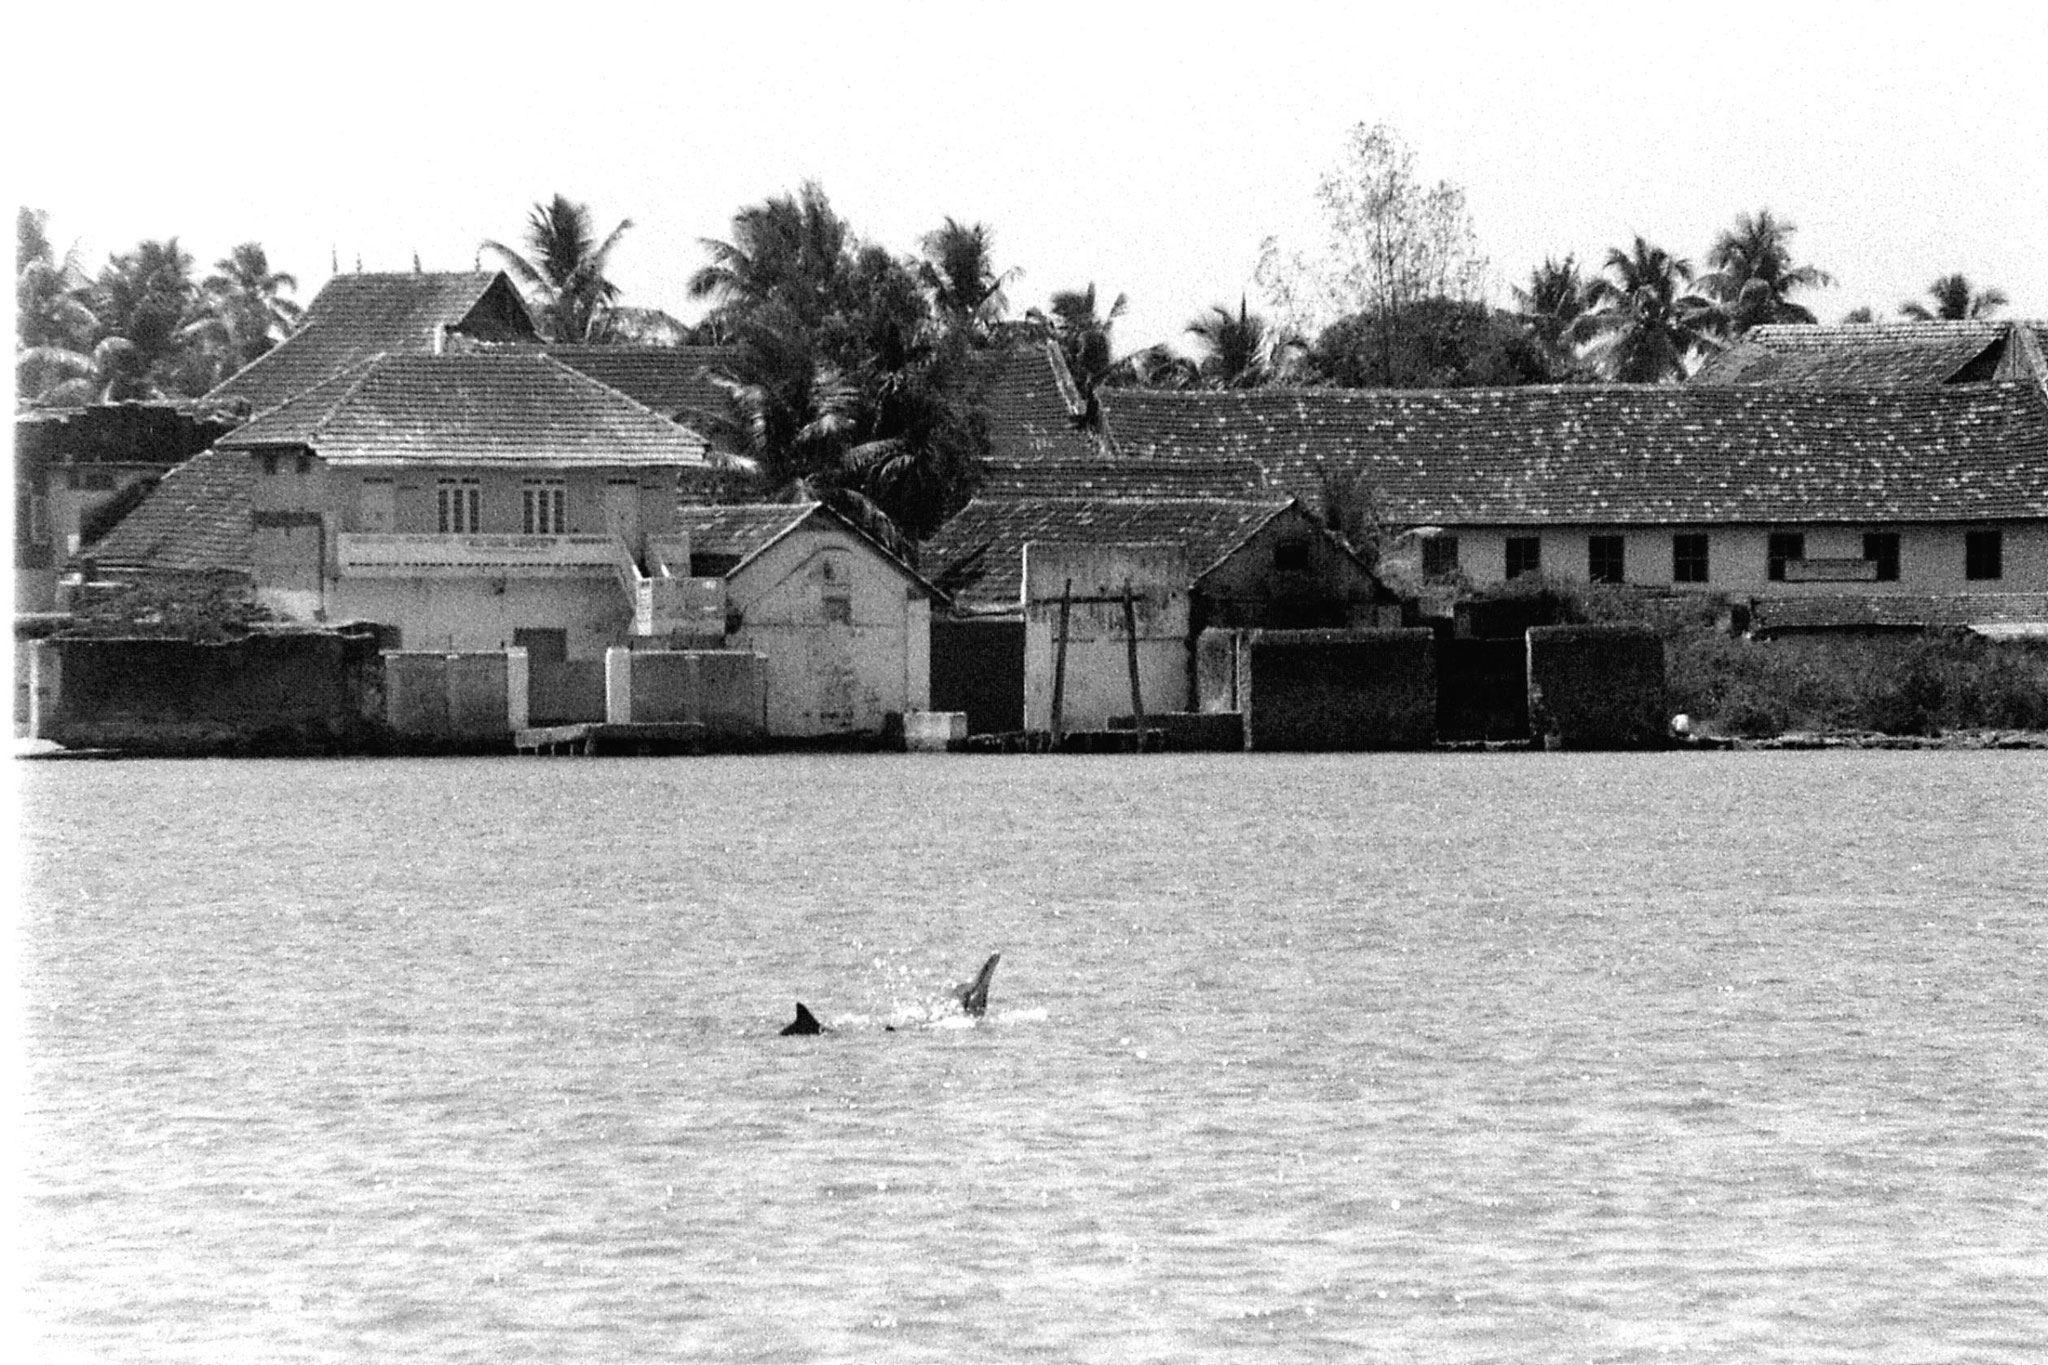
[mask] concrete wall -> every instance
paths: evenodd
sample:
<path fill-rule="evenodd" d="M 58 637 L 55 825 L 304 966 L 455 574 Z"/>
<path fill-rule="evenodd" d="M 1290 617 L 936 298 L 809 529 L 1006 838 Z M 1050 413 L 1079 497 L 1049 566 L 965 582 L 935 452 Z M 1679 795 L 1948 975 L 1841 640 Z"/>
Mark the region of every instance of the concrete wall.
<path fill-rule="evenodd" d="M 769 704 L 767 663 L 760 655 L 738 650 L 664 651 L 617 648 L 608 651 L 605 662 L 606 720 L 610 723 L 697 723 L 706 726 L 706 740 L 715 743 L 750 743 L 766 735 Z"/>
<path fill-rule="evenodd" d="M 478 534 L 518 534 L 523 532 L 523 481 L 533 477 L 561 477 L 565 483 L 566 534 L 589 535 L 607 532 L 606 490 L 611 481 L 638 483 L 640 530 L 647 535 L 666 535 L 674 530 L 677 470 L 619 467 L 560 469 L 532 468 L 485 468 L 465 465 L 384 467 L 333 466 L 314 457 L 302 471 L 294 456 L 282 456 L 268 475 L 260 455 L 252 455 L 259 473 L 252 486 L 252 510 L 308 510 L 322 513 L 331 532 L 435 533 L 439 532 L 437 490 L 440 478 L 479 479 L 481 525 Z M 366 520 L 365 483 L 389 479 L 394 524 L 380 527 Z"/>
<path fill-rule="evenodd" d="M 1330 750 L 1417 748 L 1432 745 L 1436 736 L 1437 692 L 1433 633 L 1427 629 L 1242 632 L 1237 643 L 1237 697 L 1244 716 L 1245 748 L 1264 750 Z"/>
<path fill-rule="evenodd" d="M 1508 535 L 1540 535 L 1542 571 L 1548 576 L 1581 582 L 1588 578 L 1588 540 L 1595 534 L 1624 537 L 1624 572 L 1628 583 L 1657 587 L 1695 588 L 1739 596 L 1818 595 L 1897 593 L 2048 592 L 2048 523 L 1985 523 L 1962 525 L 1745 526 L 1609 527 L 1450 527 L 1459 540 L 1459 568 L 1474 585 L 1496 584 L 1505 578 L 1505 543 Z M 1893 582 L 1771 582 L 1767 572 L 1768 536 L 1777 530 L 1802 532 L 1808 559 L 1860 558 L 1865 532 L 1896 531 L 1900 536 L 1900 577 Z M 1995 528 L 2003 531 L 2003 577 L 1997 581 L 1968 580 L 1964 574 L 1964 531 Z M 1709 536 L 1709 580 L 1703 584 L 1673 584 L 1672 539 L 1675 533 L 1703 533 Z M 1419 564 L 1419 547 L 1405 543 L 1394 559 L 1413 571 Z"/>
<path fill-rule="evenodd" d="M 403 649 L 449 652 L 495 651 L 512 647 L 518 628 L 566 629 L 568 660 L 600 661 L 606 649 L 624 640 L 630 628 L 630 602 L 616 576 L 608 573 L 579 576 L 518 577 L 458 576 L 404 578 L 348 577 L 329 584 L 329 619 L 374 621 L 398 629 Z"/>
<path fill-rule="evenodd" d="M 1132 714 L 1128 639 L 1121 596 L 1127 583 L 1134 594 L 1141 698 L 1146 712 L 1187 711 L 1190 697 L 1188 565 L 1181 545 L 1110 545 L 1027 542 L 1024 548 L 1025 648 L 1025 728 L 1051 729 L 1063 589 L 1072 583 L 1061 719 L 1065 731 L 1106 730 L 1111 719 Z"/>
<path fill-rule="evenodd" d="M 1631 625 L 1532 626 L 1527 637 L 1530 728 L 1550 748 L 1657 748 L 1666 744 L 1668 718 L 1662 640 L 1649 630 Z"/>
<path fill-rule="evenodd" d="M 553 663 L 529 659 L 529 715 L 531 723 L 537 726 L 602 721 L 606 712 L 605 667 L 603 660 L 576 660 Z"/>
<path fill-rule="evenodd" d="M 376 744 L 384 697 L 376 643 L 373 636 L 310 632 L 301 634 L 262 634 L 219 644 L 170 639 L 58 639 L 35 642 L 31 655 L 31 734 L 71 747 L 110 747 L 141 753 L 331 752 Z"/>
<path fill-rule="evenodd" d="M 390 651 L 383 654 L 387 724 L 403 744 L 433 747 L 496 749 L 509 746 L 511 735 L 528 723 L 527 654 L 522 650 L 465 653 Z"/>
<path fill-rule="evenodd" d="M 927 591 L 868 542 L 817 516 L 776 542 L 726 580 L 729 613 L 738 614 L 739 628 L 727 634 L 728 647 L 764 656 L 766 673 L 768 734 L 781 738 L 881 734 L 890 714 L 930 708 L 930 599 Z"/>

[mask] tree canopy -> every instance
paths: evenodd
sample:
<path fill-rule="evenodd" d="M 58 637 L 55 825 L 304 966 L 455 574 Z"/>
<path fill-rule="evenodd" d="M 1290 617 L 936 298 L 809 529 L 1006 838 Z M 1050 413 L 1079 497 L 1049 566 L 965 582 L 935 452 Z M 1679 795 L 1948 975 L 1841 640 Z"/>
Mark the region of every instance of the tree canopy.
<path fill-rule="evenodd" d="M 494 254 L 526 295 L 548 337 L 561 342 L 595 342 L 609 339 L 608 323 L 620 289 L 606 277 L 610 256 L 633 223 L 624 219 L 601 241 L 597 239 L 589 208 L 557 193 L 547 202 L 533 204 L 523 236 L 524 253 L 493 239 L 485 239 L 481 248 Z"/>

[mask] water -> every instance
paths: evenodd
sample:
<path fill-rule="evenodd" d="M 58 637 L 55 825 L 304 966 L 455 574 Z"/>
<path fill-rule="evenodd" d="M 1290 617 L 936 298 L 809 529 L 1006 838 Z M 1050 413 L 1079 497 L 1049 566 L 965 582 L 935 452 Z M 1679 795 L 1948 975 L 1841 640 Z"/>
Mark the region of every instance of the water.
<path fill-rule="evenodd" d="M 18 764 L 26 825 L 29 1306 L 49 1359 L 108 1361 L 2027 1361 L 2048 1350 L 2048 761 L 2025 753 L 595 760 Z M 996 949 L 991 1015 L 977 1027 L 911 1027 Z M 837 1032 L 778 1039 L 801 997 Z"/>

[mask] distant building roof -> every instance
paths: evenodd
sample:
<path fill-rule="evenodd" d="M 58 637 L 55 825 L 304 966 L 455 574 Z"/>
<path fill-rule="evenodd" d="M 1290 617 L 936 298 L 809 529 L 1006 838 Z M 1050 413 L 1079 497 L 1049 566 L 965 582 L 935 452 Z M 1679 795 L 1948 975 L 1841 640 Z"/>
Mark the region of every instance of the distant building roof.
<path fill-rule="evenodd" d="M 245 452 L 216 449 L 203 452 L 165 475 L 153 492 L 85 555 L 105 567 L 138 571 L 178 573 L 221 571 L 248 573 L 252 564 L 250 522 L 251 461 Z"/>
<path fill-rule="evenodd" d="M 1733 347 L 1709 359 L 1690 381 L 1700 385 L 1776 385 L 1887 387 L 1977 383 L 2033 377 L 2048 379 L 2041 357 L 2048 346 L 2048 323 L 1969 321 L 1913 321 L 1828 325 L 1774 324 L 1753 328 Z"/>
<path fill-rule="evenodd" d="M 1273 494 L 1261 469 L 1248 458 L 1219 454 L 1186 458 L 1110 458 L 1095 454 L 1084 460 L 985 461 L 976 495 L 985 498 L 1259 499 Z"/>
<path fill-rule="evenodd" d="M 225 380 L 206 396 L 208 400 L 243 402 L 251 412 L 261 412 L 321 382 L 337 372 L 379 353 L 433 354 L 445 330 L 487 341 L 537 340 L 531 315 L 508 279 L 500 272 L 338 274 L 331 278 L 309 306 L 302 326 L 281 344 Z"/>
<path fill-rule="evenodd" d="M 1410 524 L 1692 524 L 1974 520 L 2048 518 L 2048 395 L 2037 383 L 2014 383 L 1860 391 L 1767 386 L 1665 385 L 1435 390 L 1260 389 L 1220 393 L 1105 388 L 1099 392 L 1109 439 L 1119 459 L 1255 464 L 1277 489 L 1314 501 L 1326 475 L 1364 479 L 1392 516 Z"/>
<path fill-rule="evenodd" d="M 539 350 L 492 349 L 445 356 L 389 355 L 367 359 L 256 418 L 220 441 L 221 448 L 303 446 L 339 464 L 417 463 L 702 466 L 705 462 L 705 438 Z"/>
<path fill-rule="evenodd" d="M 1085 498 L 978 498 L 970 502 L 921 548 L 922 562 L 942 589 L 961 602 L 979 605 L 1015 605 L 1022 593 L 1022 549 L 1028 541 L 1107 544 L 1168 543 L 1186 546 L 1191 572 L 1198 578 L 1294 501 L 1281 495 L 1258 500 Z"/>
<path fill-rule="evenodd" d="M 692 557 L 709 554 L 731 560 L 722 576 L 733 576 L 780 540 L 812 520 L 823 520 L 864 542 L 914 584 L 935 598 L 945 596 L 930 581 L 845 517 L 821 502 L 788 504 L 748 503 L 730 504 L 680 504 L 677 511 L 676 529 L 688 532 Z"/>
<path fill-rule="evenodd" d="M 1965 593 L 1941 595 L 1888 594 L 1880 595 L 1810 595 L 1759 598 L 1752 603 L 1751 632 L 1761 635 L 1817 631 L 1921 630 L 1965 627 L 1986 635 L 2004 638 L 2037 637 L 2048 633 L 2048 593 Z"/>
<path fill-rule="evenodd" d="M 712 380 L 711 374 L 734 363 L 737 348 L 711 346 L 591 345 L 554 344 L 544 347 L 544 353 L 668 417 L 703 430 L 728 411 L 727 392 Z"/>
<path fill-rule="evenodd" d="M 1086 408 L 1056 344 L 1034 330 L 1007 329 L 1008 343 L 985 353 L 992 368 L 982 394 L 989 420 L 990 460 L 1001 463 L 1047 460 L 1072 462 L 1090 460 L 1098 454 L 1094 442 L 1079 425 Z"/>

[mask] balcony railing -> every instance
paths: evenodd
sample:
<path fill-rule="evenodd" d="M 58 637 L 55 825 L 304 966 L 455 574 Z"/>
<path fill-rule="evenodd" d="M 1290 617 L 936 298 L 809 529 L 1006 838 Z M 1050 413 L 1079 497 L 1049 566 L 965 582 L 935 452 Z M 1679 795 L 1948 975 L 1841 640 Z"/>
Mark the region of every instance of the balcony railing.
<path fill-rule="evenodd" d="M 615 538 L 604 535 L 488 535 L 342 532 L 337 538 L 338 571 L 344 576 L 410 576 L 424 574 L 463 573 L 566 575 L 612 575 L 617 554 Z"/>

